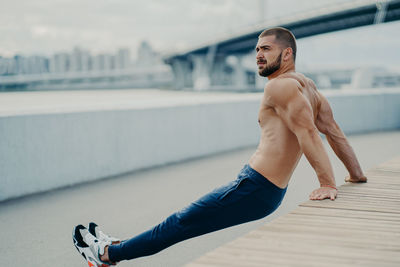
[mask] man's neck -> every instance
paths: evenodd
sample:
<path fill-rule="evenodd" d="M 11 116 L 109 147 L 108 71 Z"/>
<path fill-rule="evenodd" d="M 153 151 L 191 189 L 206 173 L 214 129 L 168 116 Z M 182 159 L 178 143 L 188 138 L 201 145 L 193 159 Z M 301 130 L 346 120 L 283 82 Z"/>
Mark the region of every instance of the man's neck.
<path fill-rule="evenodd" d="M 290 72 L 295 72 L 295 65 L 293 64 L 288 64 L 285 66 L 280 66 L 282 67 L 267 77 L 269 81 L 270 80 L 273 79 L 283 74 Z"/>

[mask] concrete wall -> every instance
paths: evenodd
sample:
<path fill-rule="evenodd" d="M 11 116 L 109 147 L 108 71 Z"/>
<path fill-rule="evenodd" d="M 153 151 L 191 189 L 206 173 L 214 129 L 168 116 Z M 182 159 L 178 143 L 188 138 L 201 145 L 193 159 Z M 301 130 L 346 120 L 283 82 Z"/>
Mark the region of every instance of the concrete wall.
<path fill-rule="evenodd" d="M 153 166 L 187 159 L 257 144 L 259 136 L 257 117 L 261 94 L 257 94 L 254 98 L 247 98 L 241 101 L 231 100 L 216 102 L 187 104 L 170 107 L 144 107 L 136 109 L 39 114 L 0 117 L 0 201 L 7 199 L 78 183 L 94 180 Z M 400 90 L 385 91 L 362 91 L 341 93 L 335 92 L 325 92 L 334 109 L 335 117 L 346 133 L 360 133 L 370 131 L 400 129 Z"/>
<path fill-rule="evenodd" d="M 384 90 L 357 90 L 349 91 L 328 91 L 324 93 L 327 97 L 331 105 L 334 112 L 334 116 L 337 121 L 346 134 L 364 133 L 374 131 L 380 131 L 396 129 L 400 128 L 400 89 L 386 89 Z"/>

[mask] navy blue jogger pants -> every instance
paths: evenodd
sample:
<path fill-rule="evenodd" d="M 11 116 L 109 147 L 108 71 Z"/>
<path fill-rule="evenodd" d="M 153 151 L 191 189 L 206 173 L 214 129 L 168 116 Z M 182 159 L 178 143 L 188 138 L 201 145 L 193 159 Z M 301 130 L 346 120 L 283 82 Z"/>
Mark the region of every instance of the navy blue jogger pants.
<path fill-rule="evenodd" d="M 110 261 L 117 262 L 154 254 L 172 245 L 184 240 L 229 227 L 262 218 L 270 214 L 278 208 L 285 194 L 286 190 L 278 187 L 246 164 L 239 174 L 237 179 L 224 186 L 217 188 L 181 210 L 171 215 L 162 222 L 149 230 L 130 239 L 123 241 L 119 244 L 109 246 L 108 250 Z"/>

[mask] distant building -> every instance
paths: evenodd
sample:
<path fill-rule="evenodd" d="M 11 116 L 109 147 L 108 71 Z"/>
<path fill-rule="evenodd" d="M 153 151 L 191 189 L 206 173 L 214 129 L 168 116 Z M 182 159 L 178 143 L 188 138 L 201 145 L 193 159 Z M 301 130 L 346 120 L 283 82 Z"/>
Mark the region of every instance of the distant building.
<path fill-rule="evenodd" d="M 70 60 L 69 71 L 72 72 L 89 71 L 91 68 L 91 56 L 89 52 L 89 51 L 75 47 L 72 52 L 70 56 Z"/>
<path fill-rule="evenodd" d="M 117 69 L 127 69 L 131 67 L 131 63 L 130 50 L 126 48 L 121 48 L 114 54 L 106 54 L 104 53 L 92 56 L 89 51 L 75 46 L 71 53 L 63 52 L 59 52 L 48 58 L 42 56 L 34 55 L 29 57 L 25 57 L 21 55 L 16 55 L 11 58 L 5 58 L 0 56 L 0 75 L 20 75 L 46 73 L 84 72 L 97 71 L 109 71 Z M 145 58 L 150 59 L 154 57 L 154 53 L 150 47 L 145 47 L 142 54 L 143 54 Z"/>
<path fill-rule="evenodd" d="M 48 64 L 49 60 L 45 57 L 41 56 L 31 56 L 23 59 L 23 70 L 22 74 L 37 74 L 44 73 L 48 72 Z"/>
<path fill-rule="evenodd" d="M 25 57 L 21 55 L 16 55 L 12 58 L 0 58 L 0 75 L 17 75 L 32 74 L 36 74 L 48 72 L 48 58 L 41 56 L 35 56 Z"/>
<path fill-rule="evenodd" d="M 82 70 L 82 64 L 81 59 L 82 55 L 81 54 L 81 50 L 77 47 L 76 46 L 73 50 L 72 54 L 70 56 L 70 60 L 69 71 L 72 72 L 78 72 Z"/>
<path fill-rule="evenodd" d="M 105 54 L 104 57 L 104 69 L 107 70 L 114 70 L 115 68 L 115 58 L 117 58 L 113 55 L 109 54 Z"/>
<path fill-rule="evenodd" d="M 81 53 L 81 70 L 86 72 L 91 70 L 92 68 L 92 57 L 89 51 L 87 50 L 83 50 Z"/>
<path fill-rule="evenodd" d="M 145 67 L 155 65 L 159 65 L 163 63 L 159 54 L 153 50 L 149 43 L 145 41 L 142 41 L 138 49 L 137 55 L 137 59 L 136 64 L 141 67 Z"/>
<path fill-rule="evenodd" d="M 118 69 L 126 69 L 130 67 L 131 66 L 130 51 L 131 50 L 124 48 L 122 48 L 118 50 L 117 53 L 115 60 L 115 68 Z"/>
<path fill-rule="evenodd" d="M 54 73 L 63 73 L 68 71 L 69 69 L 71 58 L 70 60 L 70 55 L 66 53 L 58 53 L 53 55 L 49 62 L 49 72 Z"/>
<path fill-rule="evenodd" d="M 115 69 L 115 56 L 108 54 L 99 54 L 94 57 L 93 58 L 92 70 L 95 71 L 102 71 L 111 70 Z"/>
<path fill-rule="evenodd" d="M 16 67 L 16 61 L 12 58 L 5 58 L 1 57 L 0 60 L 0 75 L 13 75 L 15 71 Z"/>
<path fill-rule="evenodd" d="M 100 70 L 104 70 L 104 68 L 105 62 L 104 64 L 105 59 L 103 54 L 98 54 L 92 58 L 92 70 L 98 71 Z"/>
<path fill-rule="evenodd" d="M 13 64 L 14 69 L 12 70 L 12 74 L 16 75 L 17 74 L 24 74 L 24 57 L 18 54 L 13 57 L 15 62 L 14 66 Z"/>

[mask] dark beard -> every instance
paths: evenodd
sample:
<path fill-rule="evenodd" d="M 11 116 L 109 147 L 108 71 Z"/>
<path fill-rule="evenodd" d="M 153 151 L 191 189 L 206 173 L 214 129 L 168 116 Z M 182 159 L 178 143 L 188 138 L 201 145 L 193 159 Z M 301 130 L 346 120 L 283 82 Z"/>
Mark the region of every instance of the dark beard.
<path fill-rule="evenodd" d="M 264 69 L 260 70 L 259 71 L 259 75 L 265 77 L 266 77 L 272 74 L 278 70 L 280 69 L 281 63 L 281 59 L 282 51 L 281 53 L 274 62 L 269 65 L 267 65 Z"/>

